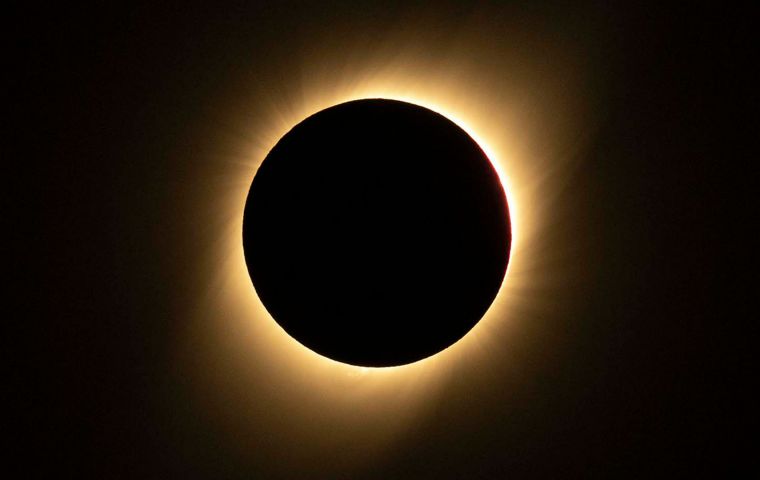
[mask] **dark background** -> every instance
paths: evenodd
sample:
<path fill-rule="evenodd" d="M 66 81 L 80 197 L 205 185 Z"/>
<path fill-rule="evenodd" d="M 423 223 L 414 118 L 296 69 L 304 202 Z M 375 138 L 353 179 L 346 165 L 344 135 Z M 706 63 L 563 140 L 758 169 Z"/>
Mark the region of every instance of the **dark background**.
<path fill-rule="evenodd" d="M 6 395 L 19 407 L 6 414 L 14 428 L 16 476 L 42 470 L 85 478 L 292 478 L 288 465 L 232 455 L 226 442 L 192 410 L 159 408 L 165 396 L 184 404 L 182 380 L 172 373 L 169 350 L 184 322 L 179 278 L 194 273 L 192 262 L 173 242 L 178 189 L 173 185 L 196 166 L 177 155 L 178 145 L 193 145 L 192 135 L 227 78 L 256 69 L 310 41 L 306 24 L 382 26 L 420 5 L 354 2 L 306 5 L 287 3 L 222 5 L 212 2 L 204 7 L 182 3 L 140 7 L 65 5 L 27 7 L 7 19 L 12 67 L 5 73 L 10 147 L 5 153 L 11 212 L 7 235 L 20 242 L 9 251 L 9 275 L 14 278 L 8 320 L 29 342 L 14 342 L 7 351 L 14 385 Z M 740 414 L 750 401 L 738 387 L 748 379 L 749 351 L 733 340 L 745 336 L 737 325 L 752 314 L 738 299 L 754 282 L 739 283 L 738 205 L 752 205 L 728 180 L 741 173 L 746 157 L 737 140 L 753 134 L 734 111 L 757 96 L 740 96 L 750 39 L 746 14 L 715 7 L 609 6 L 604 4 L 564 7 L 528 2 L 505 9 L 504 14 L 541 18 L 584 41 L 603 89 L 603 117 L 567 195 L 581 195 L 583 241 L 592 248 L 577 261 L 595 265 L 583 309 L 565 320 L 556 353 L 524 368 L 523 390 L 497 382 L 478 411 L 446 410 L 446 398 L 381 460 L 366 469 L 344 473 L 349 478 L 493 478 L 547 476 L 682 477 L 711 470 L 736 475 L 748 461 L 741 433 L 754 428 L 754 419 Z M 428 7 L 444 32 L 482 4 L 443 3 Z M 493 43 L 512 41 L 507 31 Z M 315 466 L 309 476 L 328 476 L 323 472 Z M 564 238 L 572 243 L 572 222 Z M 492 16 L 502 7 L 487 5 Z"/>

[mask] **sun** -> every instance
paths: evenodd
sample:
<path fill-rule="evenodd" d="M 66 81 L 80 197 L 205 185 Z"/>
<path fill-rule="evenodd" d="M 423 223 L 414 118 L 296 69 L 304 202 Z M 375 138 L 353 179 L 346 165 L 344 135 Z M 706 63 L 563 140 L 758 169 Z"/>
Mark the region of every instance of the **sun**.
<path fill-rule="evenodd" d="M 385 445 L 415 417 L 431 405 L 452 376 L 466 376 L 475 388 L 487 389 L 489 374 L 518 366 L 495 361 L 509 356 L 527 326 L 541 323 L 555 303 L 545 288 L 568 276 L 566 266 L 576 261 L 568 251 L 556 248 L 552 227 L 557 221 L 556 200 L 574 168 L 594 118 L 584 93 L 582 65 L 571 56 L 557 56 L 557 75 L 545 76 L 522 56 L 501 52 L 499 67 L 470 61 L 466 47 L 440 60 L 419 53 L 427 39 L 418 37 L 402 44 L 415 47 L 376 51 L 374 55 L 347 58 L 328 48 L 317 48 L 298 64 L 299 80 L 267 84 L 243 76 L 214 107 L 217 119 L 209 122 L 215 133 L 206 133 L 206 151 L 198 153 L 201 167 L 194 175 L 201 180 L 189 190 L 186 211 L 199 212 L 193 253 L 201 266 L 192 278 L 204 278 L 203 284 L 194 285 L 197 299 L 188 309 L 192 327 L 185 336 L 185 347 L 192 353 L 183 370 L 197 388 L 202 401 L 214 405 L 232 432 L 281 431 L 277 418 L 294 417 L 291 423 L 312 422 L 315 431 L 330 428 L 334 448 L 361 441 L 368 455 Z M 310 116 L 335 105 L 365 99 L 384 99 L 408 103 L 436 112 L 456 124 L 476 142 L 495 169 L 509 205 L 511 240 L 509 264 L 491 305 L 477 324 L 463 338 L 437 353 L 409 364 L 379 368 L 352 365 L 321 355 L 294 340 L 267 311 L 249 275 L 243 243 L 243 217 L 250 186 L 262 162 L 287 132 Z M 462 44 L 472 49 L 480 47 L 480 33 Z M 287 433 L 295 438 L 308 434 L 295 428 Z"/>
<path fill-rule="evenodd" d="M 508 263 L 511 240 L 508 204 L 500 178 L 480 146 L 459 126 L 436 112 L 410 103 L 384 99 L 364 99 L 340 104 L 316 113 L 290 130 L 273 148 L 257 172 L 248 195 L 243 222 L 243 239 L 246 261 L 256 291 L 272 317 L 296 341 L 325 356 L 351 365 L 378 367 L 405 365 L 435 355 L 460 340 L 482 318 L 499 290 Z"/>

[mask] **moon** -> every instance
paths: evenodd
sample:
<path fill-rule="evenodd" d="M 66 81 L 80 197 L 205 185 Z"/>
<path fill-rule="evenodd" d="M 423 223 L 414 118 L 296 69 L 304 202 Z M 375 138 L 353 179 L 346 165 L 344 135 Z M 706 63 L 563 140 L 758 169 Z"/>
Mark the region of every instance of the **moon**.
<path fill-rule="evenodd" d="M 246 265 L 257 295 L 274 320 L 294 339 L 319 354 L 340 362 L 363 367 L 386 367 L 404 365 L 432 356 L 460 340 L 485 314 L 499 291 L 508 265 L 512 238 L 509 211 L 504 188 L 493 165 L 478 144 L 460 126 L 434 111 L 406 102 L 384 99 L 361 99 L 329 107 L 303 120 L 280 139 L 258 168 L 250 187 L 244 211 L 242 239 Z"/>

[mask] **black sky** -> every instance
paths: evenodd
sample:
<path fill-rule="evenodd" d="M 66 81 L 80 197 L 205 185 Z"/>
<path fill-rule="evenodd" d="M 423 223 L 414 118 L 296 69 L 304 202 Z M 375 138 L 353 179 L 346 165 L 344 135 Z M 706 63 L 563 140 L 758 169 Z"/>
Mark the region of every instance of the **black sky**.
<path fill-rule="evenodd" d="M 460 20 L 484 8 L 493 20 L 524 16 L 586 46 L 602 120 L 562 196 L 578 209 L 568 213 L 552 238 L 582 244 L 579 265 L 592 265 L 592 277 L 556 296 L 556 308 L 569 313 L 537 327 L 552 348 L 542 351 L 529 327 L 517 334 L 525 341 L 519 380 L 494 378 L 487 396 L 469 397 L 460 378 L 376 463 L 344 474 L 346 478 L 660 477 L 683 477 L 710 469 L 736 475 L 746 460 L 734 416 L 744 405 L 735 382 L 749 365 L 749 353 L 729 343 L 747 309 L 727 295 L 748 287 L 734 287 L 738 244 L 728 178 L 741 171 L 744 154 L 733 140 L 752 132 L 729 112 L 740 98 L 732 82 L 744 74 L 742 52 L 751 36 L 740 12 L 691 7 L 585 5 L 576 7 L 450 3 L 428 6 L 354 1 L 334 4 L 262 3 L 112 7 L 34 6 L 11 19 L 9 44 L 13 59 L 6 108 L 10 123 L 11 190 L 20 189 L 10 221 L 32 225 L 29 236 L 11 224 L 9 235 L 23 245 L 11 251 L 10 273 L 24 294 L 14 296 L 24 309 L 7 316 L 30 339 L 8 349 L 18 386 L 11 395 L 21 407 L 7 414 L 19 432 L 17 446 L 34 458 L 17 465 L 21 472 L 44 470 L 86 478 L 292 478 L 297 475 L 286 462 L 274 463 L 255 450 L 241 456 L 188 392 L 187 381 L 172 365 L 176 339 L 188 327 L 183 304 L 203 292 L 184 287 L 197 271 L 186 234 L 197 213 L 178 208 L 187 204 L 185 184 L 204 172 L 194 136 L 209 119 L 228 86 L 247 74 L 268 84 L 295 75 L 276 60 L 307 52 L 315 25 L 366 26 L 367 32 L 379 31 L 418 10 L 446 37 L 456 33 Z M 306 478 L 331 478 L 336 472 L 316 463 Z M 490 40 L 497 45 L 513 41 L 507 29 Z"/>

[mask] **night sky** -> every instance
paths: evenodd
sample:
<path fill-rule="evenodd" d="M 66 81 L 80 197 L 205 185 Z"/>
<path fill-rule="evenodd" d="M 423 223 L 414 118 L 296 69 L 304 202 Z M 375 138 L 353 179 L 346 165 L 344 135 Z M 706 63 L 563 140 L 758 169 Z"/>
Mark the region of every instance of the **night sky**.
<path fill-rule="evenodd" d="M 750 35 L 742 13 L 684 7 L 583 5 L 572 7 L 544 2 L 355 2 L 253 2 L 111 7 L 32 6 L 10 18 L 12 63 L 6 110 L 11 121 L 8 182 L 21 193 L 11 201 L 10 237 L 21 241 L 7 268 L 22 292 L 10 302 L 23 308 L 7 316 L 29 341 L 10 346 L 12 399 L 21 406 L 9 415 L 21 452 L 31 455 L 10 478 L 31 478 L 37 470 L 75 478 L 444 478 L 685 477 L 711 470 L 731 476 L 743 470 L 745 444 L 732 420 L 744 405 L 736 381 L 749 366 L 749 351 L 729 343 L 750 310 L 733 297 L 752 284 L 738 284 L 735 195 L 727 180 L 741 171 L 745 154 L 734 140 L 752 133 L 730 110 L 747 101 L 730 82 L 742 79 Z M 414 92 L 456 85 L 455 105 L 467 105 L 469 92 L 483 100 L 470 110 L 490 131 L 531 139 L 501 161 L 508 175 L 511 161 L 535 166 L 540 203 L 526 201 L 516 207 L 537 226 L 525 240 L 518 287 L 509 292 L 523 307 L 499 306 L 510 313 L 477 333 L 482 349 L 462 348 L 439 366 L 429 362 L 431 385 L 385 379 L 357 393 L 328 368 L 303 366 L 255 333 L 266 327 L 242 328 L 245 309 L 224 295 L 231 290 L 254 293 L 250 283 L 232 282 L 222 273 L 246 267 L 232 253 L 245 198 L 228 192 L 246 191 L 260 159 L 251 159 L 294 124 L 290 120 L 341 79 L 347 86 L 384 79 L 415 78 Z M 504 105 L 513 105 L 513 124 L 501 123 Z M 431 64 L 450 74 L 431 78 Z M 253 315 L 251 325 L 272 320 Z"/>

